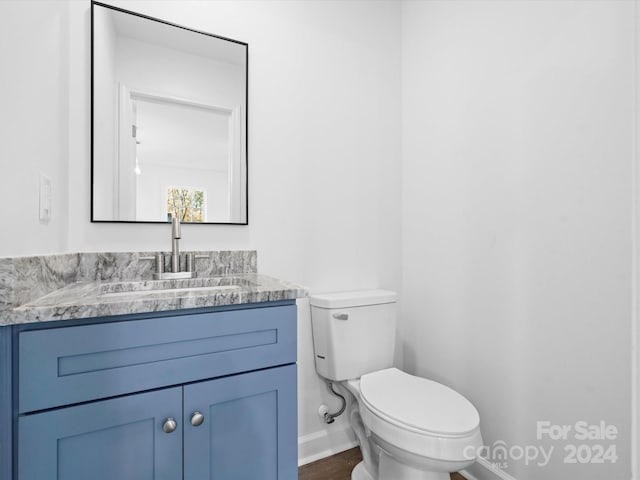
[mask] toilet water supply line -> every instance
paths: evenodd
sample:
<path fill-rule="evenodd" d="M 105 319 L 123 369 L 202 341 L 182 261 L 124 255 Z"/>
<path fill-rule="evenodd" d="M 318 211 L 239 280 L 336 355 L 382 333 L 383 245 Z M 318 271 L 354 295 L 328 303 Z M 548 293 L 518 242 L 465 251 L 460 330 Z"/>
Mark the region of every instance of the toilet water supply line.
<path fill-rule="evenodd" d="M 344 412 L 346 408 L 347 403 L 345 397 L 339 393 L 335 391 L 334 386 L 332 381 L 327 380 L 327 385 L 330 392 L 341 399 L 341 407 L 336 413 L 324 412 L 324 419 L 325 423 L 330 424 L 334 422 L 336 417 L 340 416 Z"/>

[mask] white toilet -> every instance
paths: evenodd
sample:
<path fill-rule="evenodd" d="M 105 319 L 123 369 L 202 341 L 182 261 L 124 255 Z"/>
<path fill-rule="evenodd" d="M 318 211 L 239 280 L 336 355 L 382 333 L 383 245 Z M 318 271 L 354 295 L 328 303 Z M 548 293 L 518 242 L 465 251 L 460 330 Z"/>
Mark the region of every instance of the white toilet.
<path fill-rule="evenodd" d="M 396 318 L 396 294 L 390 291 L 375 290 L 369 291 L 323 294 L 310 296 L 316 370 L 322 377 L 341 384 L 352 396 L 349 411 L 349 419 L 358 439 L 364 460 L 353 469 L 351 480 L 449 480 L 449 473 L 462 469 L 472 464 L 482 443 L 478 412 L 470 402 L 457 392 L 437 382 L 414 376 L 393 368 Z"/>

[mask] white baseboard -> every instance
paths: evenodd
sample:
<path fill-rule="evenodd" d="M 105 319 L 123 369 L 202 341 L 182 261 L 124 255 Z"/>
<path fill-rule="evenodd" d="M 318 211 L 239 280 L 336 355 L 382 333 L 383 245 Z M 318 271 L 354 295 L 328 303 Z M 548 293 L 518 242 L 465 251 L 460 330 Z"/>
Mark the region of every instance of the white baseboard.
<path fill-rule="evenodd" d="M 336 425 L 323 430 L 306 435 L 298 438 L 298 467 L 336 454 L 357 446 L 358 444 L 352 429 L 349 425 Z M 460 473 L 468 480 L 518 480 L 492 464 L 483 458 L 479 458 L 472 467 L 475 470 L 481 467 L 483 472 L 482 474 L 471 473 L 469 469 L 462 470 Z M 489 477 L 485 476 L 488 472 Z"/>
<path fill-rule="evenodd" d="M 333 425 L 324 430 L 312 433 L 298 438 L 298 465 L 301 466 L 344 451 L 354 447 L 358 445 L 353 431 L 349 425 Z"/>
<path fill-rule="evenodd" d="M 487 460 L 481 457 L 470 467 L 460 472 L 467 480 L 517 480 L 517 479 L 499 468 Z"/>
<path fill-rule="evenodd" d="M 464 476 L 466 480 L 479 480 L 478 478 L 466 470 L 461 470 L 459 473 Z"/>

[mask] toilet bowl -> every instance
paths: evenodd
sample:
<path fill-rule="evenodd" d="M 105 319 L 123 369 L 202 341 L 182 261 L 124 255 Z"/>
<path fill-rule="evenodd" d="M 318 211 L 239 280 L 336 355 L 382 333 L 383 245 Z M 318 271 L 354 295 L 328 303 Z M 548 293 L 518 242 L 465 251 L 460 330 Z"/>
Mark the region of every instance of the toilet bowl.
<path fill-rule="evenodd" d="M 360 380 L 347 381 L 345 386 L 358 403 L 363 426 L 369 431 L 369 441 L 381 449 L 378 468 L 380 479 L 448 479 L 448 473 L 460 470 L 472 464 L 476 459 L 468 452 L 475 452 L 482 442 L 479 426 L 479 415 L 471 403 L 455 391 L 439 383 L 411 375 L 394 368 L 390 368 L 364 375 Z"/>
<path fill-rule="evenodd" d="M 482 444 L 478 412 L 470 402 L 455 390 L 436 382 L 412 375 L 392 367 L 395 338 L 395 292 L 376 290 L 372 291 L 317 295 L 311 296 L 312 323 L 317 370 L 320 375 L 341 385 L 350 397 L 349 420 L 362 450 L 363 460 L 352 472 L 351 480 L 449 480 L 449 472 L 460 470 L 474 463 L 476 453 Z"/>

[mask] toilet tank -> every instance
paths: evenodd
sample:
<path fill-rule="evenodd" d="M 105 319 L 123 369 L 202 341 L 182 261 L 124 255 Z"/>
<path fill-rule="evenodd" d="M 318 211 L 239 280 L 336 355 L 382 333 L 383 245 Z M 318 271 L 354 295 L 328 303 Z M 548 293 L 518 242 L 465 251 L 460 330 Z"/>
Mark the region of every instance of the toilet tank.
<path fill-rule="evenodd" d="M 335 381 L 339 381 L 358 378 L 365 374 L 393 366 L 395 342 L 396 320 L 396 292 L 382 290 L 363 291 L 310 295 L 311 315 L 316 371 L 324 378 Z"/>

